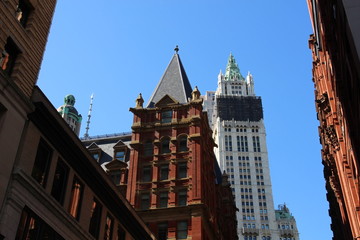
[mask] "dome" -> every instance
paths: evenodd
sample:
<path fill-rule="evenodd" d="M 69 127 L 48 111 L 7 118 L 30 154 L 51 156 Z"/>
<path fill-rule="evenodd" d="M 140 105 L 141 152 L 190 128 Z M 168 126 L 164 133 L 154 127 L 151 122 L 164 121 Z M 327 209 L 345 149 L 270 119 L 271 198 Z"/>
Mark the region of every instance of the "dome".
<path fill-rule="evenodd" d="M 69 94 L 70 95 L 66 95 L 64 99 L 64 103 L 65 105 L 69 105 L 74 106 L 75 102 L 75 97 L 73 95 Z"/>

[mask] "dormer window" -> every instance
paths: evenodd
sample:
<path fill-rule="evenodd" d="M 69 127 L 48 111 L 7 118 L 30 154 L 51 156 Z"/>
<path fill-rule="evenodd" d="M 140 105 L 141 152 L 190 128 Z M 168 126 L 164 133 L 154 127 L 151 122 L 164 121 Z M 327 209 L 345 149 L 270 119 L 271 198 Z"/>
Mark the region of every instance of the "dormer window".
<path fill-rule="evenodd" d="M 161 123 L 170 123 L 172 120 L 172 110 L 166 110 L 168 111 L 163 111 L 161 114 Z"/>
<path fill-rule="evenodd" d="M 119 150 L 121 151 L 117 151 L 115 154 L 115 159 L 121 161 L 125 161 L 125 151 L 124 150 Z"/>

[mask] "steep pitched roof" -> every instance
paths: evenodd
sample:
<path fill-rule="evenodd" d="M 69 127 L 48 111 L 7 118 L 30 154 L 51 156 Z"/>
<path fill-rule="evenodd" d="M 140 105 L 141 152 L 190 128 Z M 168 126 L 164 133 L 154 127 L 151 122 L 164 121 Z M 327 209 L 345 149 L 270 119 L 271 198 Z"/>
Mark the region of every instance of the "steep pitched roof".
<path fill-rule="evenodd" d="M 175 53 L 172 58 L 163 75 L 153 93 L 147 105 L 148 108 L 153 108 L 156 103 L 162 99 L 165 95 L 169 95 L 172 98 L 176 100 L 180 103 L 187 103 L 189 98 L 191 98 L 192 89 L 181 61 L 176 48 Z"/>

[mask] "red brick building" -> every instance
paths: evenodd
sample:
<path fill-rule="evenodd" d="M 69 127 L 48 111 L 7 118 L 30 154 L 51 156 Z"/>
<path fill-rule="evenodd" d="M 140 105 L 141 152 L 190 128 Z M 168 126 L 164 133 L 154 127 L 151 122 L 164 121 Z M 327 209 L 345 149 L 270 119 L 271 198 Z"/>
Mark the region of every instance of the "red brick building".
<path fill-rule="evenodd" d="M 322 147 L 322 158 L 324 166 L 324 174 L 326 181 L 327 197 L 330 207 L 329 213 L 332 220 L 331 226 L 336 240 L 351 239 L 360 239 L 360 187 L 359 183 L 360 125 L 360 87 L 359 83 L 360 77 L 360 14 L 360 2 L 355 0 L 344 1 L 340 0 L 307 0 L 314 32 L 309 41 L 313 57 L 313 79 L 315 86 L 316 109 L 320 123 L 319 131 Z"/>
<path fill-rule="evenodd" d="M 191 88 L 178 54 L 176 51 L 146 108 L 143 107 L 143 100 L 140 94 L 136 101 L 136 107 L 129 110 L 134 113 L 132 129 L 130 163 L 127 193 L 127 198 L 155 234 L 161 239 L 190 239 L 194 240 L 207 239 L 237 239 L 234 201 L 229 185 L 221 186 L 222 177 L 213 150 L 215 144 L 212 138 L 212 132 L 208 124 L 207 114 L 203 112 L 202 101 L 197 87 L 191 92 Z"/>

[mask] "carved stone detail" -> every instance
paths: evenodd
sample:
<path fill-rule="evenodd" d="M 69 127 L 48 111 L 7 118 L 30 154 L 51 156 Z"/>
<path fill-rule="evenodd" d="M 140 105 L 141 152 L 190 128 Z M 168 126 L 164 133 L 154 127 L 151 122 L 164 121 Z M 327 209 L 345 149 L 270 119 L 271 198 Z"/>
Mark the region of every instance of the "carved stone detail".
<path fill-rule="evenodd" d="M 335 149 L 336 150 L 340 149 L 339 148 L 339 143 L 336 132 L 334 126 L 331 126 L 324 128 L 324 133 L 325 143 L 329 145 Z"/>

